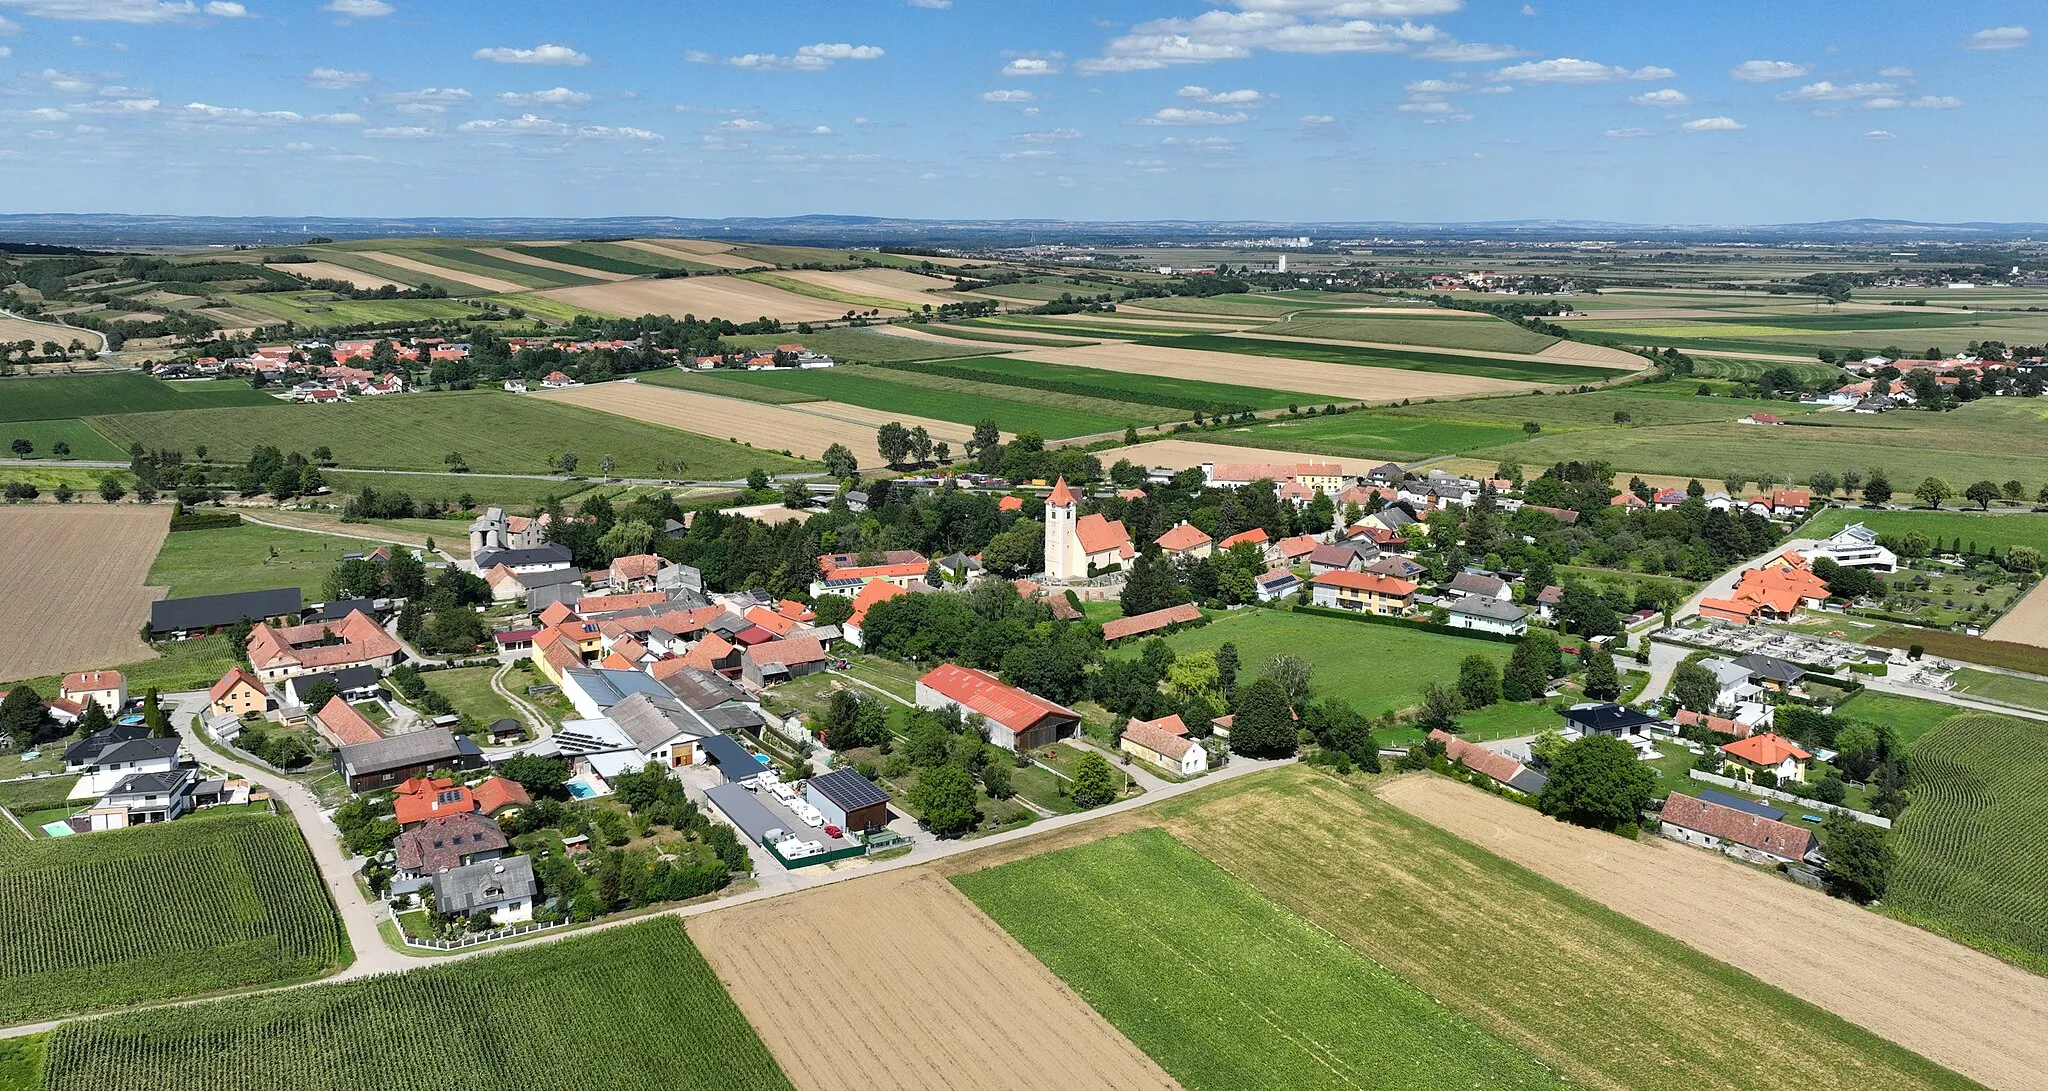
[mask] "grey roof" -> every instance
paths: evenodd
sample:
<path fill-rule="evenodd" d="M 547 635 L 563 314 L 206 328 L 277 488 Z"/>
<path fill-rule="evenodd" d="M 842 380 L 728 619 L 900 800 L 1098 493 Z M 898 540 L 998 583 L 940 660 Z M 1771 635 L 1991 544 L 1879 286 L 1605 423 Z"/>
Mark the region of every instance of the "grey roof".
<path fill-rule="evenodd" d="M 232 625 L 241 620 L 260 621 L 272 617 L 299 614 L 303 594 L 298 586 L 265 590 L 161 600 L 152 604 L 150 618 L 151 630 L 157 633 Z"/>
<path fill-rule="evenodd" d="M 115 725 L 92 735 L 68 747 L 63 754 L 63 759 L 68 765 L 91 761 L 98 753 L 120 743 L 149 737 L 149 729 L 136 723 L 135 725 Z"/>
<path fill-rule="evenodd" d="M 552 587 L 568 584 L 581 584 L 583 575 L 573 567 L 513 574 L 513 579 L 530 592 L 541 587 Z"/>
<path fill-rule="evenodd" d="M 404 733 L 377 740 L 342 746 L 335 751 L 342 764 L 356 775 L 370 774 L 480 754 L 472 742 L 456 739 L 451 731 L 445 728 L 431 728 L 426 730 Z"/>
<path fill-rule="evenodd" d="M 1499 577 L 1471 572 L 1460 572 L 1449 583 L 1449 589 L 1468 595 L 1478 595 L 1496 599 L 1505 599 L 1509 593 L 1509 585 Z"/>
<path fill-rule="evenodd" d="M 188 781 L 196 785 L 198 778 L 196 771 L 189 769 L 175 769 L 165 771 L 131 774 L 120 781 L 101 798 L 107 798 L 128 795 L 169 794 Z"/>
<path fill-rule="evenodd" d="M 1782 683 L 1794 682 L 1808 673 L 1805 669 L 1784 660 L 1751 652 L 1736 659 L 1735 663 L 1749 670 L 1754 677 Z"/>
<path fill-rule="evenodd" d="M 700 740 L 699 745 L 719 767 L 728 780 L 739 780 L 756 774 L 764 768 L 754 755 L 734 740 L 724 735 L 712 734 Z"/>
<path fill-rule="evenodd" d="M 478 908 L 516 898 L 529 900 L 539 892 L 530 859 L 526 857 L 511 857 L 455 868 L 436 875 L 433 881 L 438 913 L 467 914 Z"/>
<path fill-rule="evenodd" d="M 1511 622 L 1526 619 L 1527 613 L 1523 608 L 1512 603 L 1475 595 L 1457 599 L 1449 604 L 1448 609 L 1450 613 L 1464 616 Z"/>
<path fill-rule="evenodd" d="M 118 742 L 103 749 L 91 759 L 91 763 L 98 765 L 176 757 L 180 746 L 180 740 L 175 736 L 167 738 L 148 737 Z"/>
<path fill-rule="evenodd" d="M 1724 688 L 1748 682 L 1752 676 L 1751 670 L 1737 662 L 1719 657 L 1711 657 L 1700 661 L 1700 665 L 1714 675 L 1718 684 Z"/>
<path fill-rule="evenodd" d="M 808 785 L 830 800 L 842 810 L 848 812 L 879 803 L 887 803 L 889 797 L 875 785 L 855 770 L 849 768 L 836 770 L 809 778 Z"/>
<path fill-rule="evenodd" d="M 1761 803 L 1751 801 L 1713 789 L 1707 789 L 1699 792 L 1699 798 L 1706 801 L 1773 821 L 1781 820 L 1787 812 Z"/>
<path fill-rule="evenodd" d="M 321 604 L 303 611 L 303 622 L 308 623 L 328 621 L 340 621 L 348 617 L 351 613 L 360 611 L 367 616 L 376 616 L 374 600 L 367 598 L 351 598 Z"/>
<path fill-rule="evenodd" d="M 755 844 L 760 844 L 768 831 L 774 829 L 788 829 L 789 821 L 779 818 L 759 801 L 753 793 L 737 784 L 727 783 L 705 790 L 705 797 L 712 803 Z"/>
<path fill-rule="evenodd" d="M 537 612 L 559 601 L 573 609 L 579 604 L 584 592 L 580 581 L 571 581 L 553 585 L 536 587 L 530 590 L 526 599 L 529 610 Z"/>
<path fill-rule="evenodd" d="M 677 699 L 690 708 L 702 711 L 733 702 L 747 702 L 751 700 L 743 689 L 724 677 L 714 672 L 690 668 L 676 672 L 664 680 L 664 685 Z"/>
<path fill-rule="evenodd" d="M 607 709 L 622 703 L 635 694 L 664 697 L 670 696 L 665 687 L 647 674 L 637 671 L 610 670 L 601 668 L 573 669 L 566 671 L 566 676 L 574 678 L 579 688 L 602 708 Z"/>
<path fill-rule="evenodd" d="M 1508 787 L 1531 796 L 1540 794 L 1547 784 L 1547 776 L 1525 766 L 1520 766 L 1518 772 L 1506 782 Z"/>
<path fill-rule="evenodd" d="M 1600 733 L 1619 732 L 1634 727 L 1659 722 L 1659 717 L 1615 703 L 1587 703 L 1564 710 L 1563 717 L 1582 730 Z"/>
<path fill-rule="evenodd" d="M 697 718 L 710 727 L 721 732 L 737 729 L 758 729 L 765 725 L 766 721 L 760 712 L 748 705 L 726 705 L 694 712 Z"/>
<path fill-rule="evenodd" d="M 487 550 L 475 555 L 472 559 L 475 566 L 479 571 L 501 564 L 511 567 L 548 564 L 569 565 L 573 559 L 573 555 L 567 547 L 550 541 L 536 548 Z"/>
<path fill-rule="evenodd" d="M 607 710 L 607 716 L 623 730 L 641 752 L 649 752 L 684 734 L 699 735 L 704 733 L 685 707 L 673 697 L 665 694 L 657 697 L 644 693 L 635 693 Z"/>
<path fill-rule="evenodd" d="M 333 681 L 339 689 L 345 692 L 374 687 L 381 679 L 382 675 L 374 666 L 362 665 L 313 674 L 301 675 L 285 680 L 294 695 L 302 695 L 318 682 L 325 680 Z"/>

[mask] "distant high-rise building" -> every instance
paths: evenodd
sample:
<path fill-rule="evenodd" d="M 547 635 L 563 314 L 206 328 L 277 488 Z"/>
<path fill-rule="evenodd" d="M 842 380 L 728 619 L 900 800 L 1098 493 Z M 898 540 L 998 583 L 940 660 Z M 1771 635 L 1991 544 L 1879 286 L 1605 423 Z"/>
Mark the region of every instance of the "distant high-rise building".
<path fill-rule="evenodd" d="M 1278 256 L 1276 271 L 1283 274 L 1287 272 L 1287 255 L 1283 253 Z"/>

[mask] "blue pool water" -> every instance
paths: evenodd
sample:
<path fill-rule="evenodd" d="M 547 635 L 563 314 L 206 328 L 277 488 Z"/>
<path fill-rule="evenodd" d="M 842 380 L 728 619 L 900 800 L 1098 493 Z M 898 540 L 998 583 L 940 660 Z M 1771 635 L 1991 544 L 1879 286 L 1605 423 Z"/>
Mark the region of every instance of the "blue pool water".
<path fill-rule="evenodd" d="M 568 783 L 567 787 L 573 797 L 577 799 L 586 799 L 595 797 L 598 793 L 588 784 L 579 781 Z"/>
<path fill-rule="evenodd" d="M 771 760 L 767 755 L 756 754 L 754 756 L 756 761 L 760 764 L 765 766 L 771 764 Z"/>

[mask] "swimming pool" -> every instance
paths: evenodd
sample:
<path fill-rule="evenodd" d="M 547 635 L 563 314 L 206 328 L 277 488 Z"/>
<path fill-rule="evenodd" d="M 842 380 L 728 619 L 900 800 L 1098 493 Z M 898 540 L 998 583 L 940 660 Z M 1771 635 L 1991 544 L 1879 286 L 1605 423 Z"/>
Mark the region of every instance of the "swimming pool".
<path fill-rule="evenodd" d="M 571 781 L 567 783 L 567 787 L 572 797 L 579 800 L 593 798 L 598 795 L 597 791 L 589 784 L 579 781 Z"/>

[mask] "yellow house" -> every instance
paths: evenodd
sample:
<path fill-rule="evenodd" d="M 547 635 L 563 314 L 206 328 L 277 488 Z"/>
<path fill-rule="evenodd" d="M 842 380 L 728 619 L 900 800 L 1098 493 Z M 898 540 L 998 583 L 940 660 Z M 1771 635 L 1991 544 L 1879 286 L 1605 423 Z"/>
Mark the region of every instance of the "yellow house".
<path fill-rule="evenodd" d="M 267 704 L 266 692 L 261 682 L 248 671 L 238 666 L 228 671 L 210 690 L 209 715 L 214 717 L 225 716 L 241 717 L 250 713 L 263 713 Z"/>

